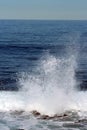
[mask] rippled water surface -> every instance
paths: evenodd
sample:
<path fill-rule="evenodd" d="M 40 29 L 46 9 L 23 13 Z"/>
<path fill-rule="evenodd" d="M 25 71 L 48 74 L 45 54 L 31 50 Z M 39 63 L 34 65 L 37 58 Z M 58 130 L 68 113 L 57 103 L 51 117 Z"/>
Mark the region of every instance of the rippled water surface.
<path fill-rule="evenodd" d="M 0 20 L 0 129 L 5 130 L 22 130 L 20 129 L 29 130 L 87 130 L 87 21 L 42 21 L 38 20 L 34 21 L 30 20 Z"/>

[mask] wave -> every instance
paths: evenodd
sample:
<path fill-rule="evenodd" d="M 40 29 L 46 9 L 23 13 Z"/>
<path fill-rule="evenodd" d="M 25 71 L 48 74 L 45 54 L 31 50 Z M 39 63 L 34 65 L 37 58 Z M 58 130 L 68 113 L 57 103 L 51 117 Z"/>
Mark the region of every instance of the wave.
<path fill-rule="evenodd" d="M 76 80 L 75 75 L 75 71 L 77 67 L 76 57 L 74 55 L 68 56 L 70 57 L 60 58 L 56 57 L 49 54 L 39 60 L 37 68 L 31 73 L 23 73 L 21 74 L 21 78 L 19 78 L 19 84 L 21 87 L 18 92 L 9 92 L 1 91 L 0 94 L 0 111 L 16 111 L 14 110 L 22 111 L 20 110 L 27 111 L 33 111 L 35 110 L 39 112 L 43 115 L 48 115 L 52 116 L 52 115 L 64 113 L 66 111 L 70 111 L 74 110 L 78 112 L 80 115 L 85 112 L 87 112 L 87 101 L 86 103 L 87 95 L 87 91 L 79 91 L 77 88 L 78 83 Z"/>

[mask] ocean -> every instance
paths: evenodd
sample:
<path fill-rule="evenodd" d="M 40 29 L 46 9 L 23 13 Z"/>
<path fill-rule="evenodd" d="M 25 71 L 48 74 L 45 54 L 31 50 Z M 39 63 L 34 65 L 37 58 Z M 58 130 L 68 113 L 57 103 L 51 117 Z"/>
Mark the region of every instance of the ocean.
<path fill-rule="evenodd" d="M 29 20 L 0 20 L 0 130 L 87 130 L 87 21 L 73 20 Z"/>

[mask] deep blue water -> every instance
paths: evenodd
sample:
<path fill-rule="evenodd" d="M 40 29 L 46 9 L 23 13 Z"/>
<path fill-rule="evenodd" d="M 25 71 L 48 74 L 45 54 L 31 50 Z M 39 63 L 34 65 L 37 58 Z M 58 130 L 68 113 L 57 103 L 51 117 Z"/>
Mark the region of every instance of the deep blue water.
<path fill-rule="evenodd" d="M 34 21 L 30 20 L 0 20 L 0 90 L 18 90 L 20 86 L 18 86 L 18 75 L 22 72 L 31 72 L 37 65 L 38 60 L 42 57 L 43 57 L 44 54 L 49 53 L 58 57 L 68 56 L 71 53 L 77 56 L 77 62 L 78 66 L 75 73 L 76 73 L 76 79 L 81 82 L 78 86 L 81 90 L 87 89 L 87 21 L 46 21 L 38 20 Z"/>

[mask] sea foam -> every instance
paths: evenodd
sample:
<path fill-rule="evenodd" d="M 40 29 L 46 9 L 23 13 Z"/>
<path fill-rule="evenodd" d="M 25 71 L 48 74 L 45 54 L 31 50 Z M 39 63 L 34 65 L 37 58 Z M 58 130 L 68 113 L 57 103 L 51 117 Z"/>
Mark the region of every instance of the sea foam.
<path fill-rule="evenodd" d="M 22 110 L 27 111 L 31 111 L 35 110 L 43 114 L 52 116 L 52 115 L 64 113 L 64 112 L 69 110 L 70 111 L 74 110 L 77 111 L 87 111 L 87 101 L 86 103 L 87 96 L 87 92 L 83 92 L 78 90 L 77 87 L 77 82 L 75 76 L 75 71 L 77 67 L 77 64 L 76 59 L 74 55 L 72 55 L 68 57 L 62 58 L 56 57 L 52 55 L 48 54 L 48 55 L 41 59 L 38 63 L 38 65 L 32 73 L 24 73 L 20 74 L 22 75 L 20 79 L 19 78 L 19 83 L 21 87 L 18 92 L 3 92 L 5 91 L 0 92 L 0 111 L 13 111 L 18 110 L 18 111 Z"/>

